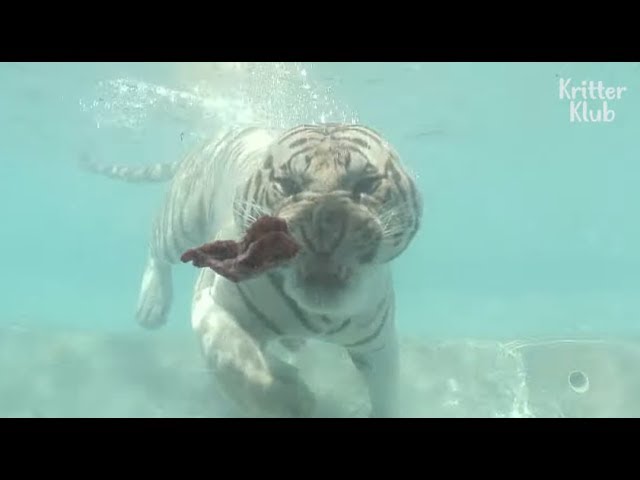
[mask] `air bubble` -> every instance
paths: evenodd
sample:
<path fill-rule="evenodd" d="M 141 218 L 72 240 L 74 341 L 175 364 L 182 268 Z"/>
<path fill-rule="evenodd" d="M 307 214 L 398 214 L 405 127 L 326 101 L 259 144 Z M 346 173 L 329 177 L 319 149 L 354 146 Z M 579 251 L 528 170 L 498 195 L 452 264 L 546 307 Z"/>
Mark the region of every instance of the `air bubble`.
<path fill-rule="evenodd" d="M 584 372 L 580 371 L 574 371 L 569 374 L 568 378 L 568 382 L 571 389 L 575 392 L 581 394 L 586 393 L 589 389 L 590 384 L 588 377 Z"/>

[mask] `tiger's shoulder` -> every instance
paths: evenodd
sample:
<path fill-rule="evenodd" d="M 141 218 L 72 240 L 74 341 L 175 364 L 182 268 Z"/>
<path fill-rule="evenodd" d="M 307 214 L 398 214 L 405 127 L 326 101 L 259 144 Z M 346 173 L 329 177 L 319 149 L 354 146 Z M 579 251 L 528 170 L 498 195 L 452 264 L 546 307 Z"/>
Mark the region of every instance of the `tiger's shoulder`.
<path fill-rule="evenodd" d="M 217 132 L 198 143 L 185 155 L 177 168 L 176 175 L 184 177 L 191 174 L 200 175 L 204 174 L 204 170 L 214 169 L 217 171 L 231 173 L 230 169 L 241 167 L 251 167 L 247 160 L 267 150 L 282 132 L 276 129 L 253 125 L 230 128 Z"/>

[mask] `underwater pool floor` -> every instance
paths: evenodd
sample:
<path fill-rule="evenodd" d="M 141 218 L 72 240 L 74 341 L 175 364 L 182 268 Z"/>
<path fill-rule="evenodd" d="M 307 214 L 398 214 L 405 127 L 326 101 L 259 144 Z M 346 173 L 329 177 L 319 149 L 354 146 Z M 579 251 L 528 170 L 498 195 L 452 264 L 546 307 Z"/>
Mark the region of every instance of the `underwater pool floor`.
<path fill-rule="evenodd" d="M 471 340 L 443 342 L 430 342 L 415 338 L 406 338 L 402 340 L 401 417 L 640 417 L 640 375 L 636 372 L 640 359 L 640 342 L 578 339 L 501 342 Z M 194 336 L 180 333 L 100 334 L 71 331 L 38 331 L 15 328 L 0 329 L 0 417 L 216 417 L 232 415 L 225 407 L 203 365 Z M 369 409 L 363 385 L 341 350 L 319 344 L 310 344 L 295 360 L 319 398 L 318 417 L 366 417 Z"/>

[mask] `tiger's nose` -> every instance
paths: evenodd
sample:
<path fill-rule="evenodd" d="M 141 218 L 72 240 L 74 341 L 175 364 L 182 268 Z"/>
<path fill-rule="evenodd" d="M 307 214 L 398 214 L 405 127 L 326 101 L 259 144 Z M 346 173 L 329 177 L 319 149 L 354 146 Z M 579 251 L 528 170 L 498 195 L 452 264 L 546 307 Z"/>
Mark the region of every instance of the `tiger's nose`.
<path fill-rule="evenodd" d="M 316 209 L 312 223 L 313 225 L 314 238 L 312 240 L 316 248 L 316 253 L 327 252 L 332 252 L 339 246 L 345 236 L 347 225 L 347 214 L 345 210 L 339 206 L 333 205 L 323 206 Z"/>
<path fill-rule="evenodd" d="M 348 199 L 342 196 L 332 195 L 321 200 L 313 211 L 313 223 L 323 229 L 333 229 L 338 227 L 346 221 L 348 203 Z"/>
<path fill-rule="evenodd" d="M 316 215 L 315 223 L 320 231 L 324 234 L 334 232 L 341 229 L 346 221 L 346 217 L 345 213 L 337 210 L 323 210 Z"/>

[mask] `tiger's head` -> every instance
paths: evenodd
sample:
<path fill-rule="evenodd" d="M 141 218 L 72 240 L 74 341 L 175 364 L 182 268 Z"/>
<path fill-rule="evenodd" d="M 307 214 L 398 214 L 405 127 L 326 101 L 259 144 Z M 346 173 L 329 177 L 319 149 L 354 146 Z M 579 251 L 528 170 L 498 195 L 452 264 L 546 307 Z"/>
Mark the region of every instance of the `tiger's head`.
<path fill-rule="evenodd" d="M 353 312 L 371 303 L 378 288 L 380 267 L 390 262 L 406 249 L 419 228 L 422 212 L 422 201 L 413 179 L 407 174 L 394 150 L 379 134 L 363 126 L 330 124 L 314 126 L 302 126 L 286 131 L 270 147 L 260 167 L 255 170 L 236 198 L 235 207 L 236 222 L 245 229 L 257 218 L 263 215 L 273 215 L 286 220 L 292 235 L 302 247 L 300 253 L 288 266 L 278 272 L 285 292 L 306 310 L 324 314 Z"/>

